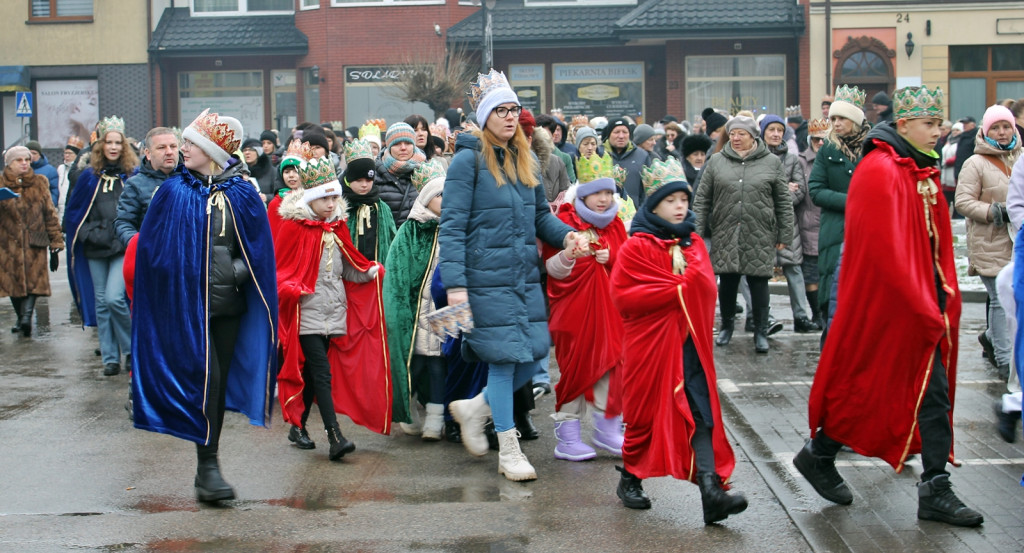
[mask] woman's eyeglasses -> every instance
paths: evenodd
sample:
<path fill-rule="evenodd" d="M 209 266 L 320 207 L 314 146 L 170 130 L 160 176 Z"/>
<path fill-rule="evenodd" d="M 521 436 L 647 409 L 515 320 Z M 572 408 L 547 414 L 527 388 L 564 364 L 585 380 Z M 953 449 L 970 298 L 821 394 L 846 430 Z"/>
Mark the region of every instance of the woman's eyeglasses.
<path fill-rule="evenodd" d="M 494 113 L 500 118 L 506 118 L 510 113 L 517 117 L 519 116 L 522 110 L 522 106 L 514 106 L 510 108 L 509 107 L 499 106 L 494 109 Z"/>

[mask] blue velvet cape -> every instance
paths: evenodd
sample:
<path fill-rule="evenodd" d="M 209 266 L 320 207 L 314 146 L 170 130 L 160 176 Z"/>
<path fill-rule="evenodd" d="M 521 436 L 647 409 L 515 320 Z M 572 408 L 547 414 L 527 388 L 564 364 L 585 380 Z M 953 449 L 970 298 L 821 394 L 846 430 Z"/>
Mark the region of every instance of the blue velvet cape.
<path fill-rule="evenodd" d="M 277 295 L 274 248 L 265 208 L 254 187 L 238 176 L 209 187 L 182 167 L 180 175 L 167 179 L 154 196 L 138 237 L 132 310 L 132 384 L 134 396 L 134 423 L 137 428 L 169 434 L 201 444 L 209 444 L 210 426 L 206 411 L 210 376 L 210 362 L 207 278 L 210 238 L 207 208 L 212 190 L 222 190 L 233 218 L 243 257 L 252 277 L 243 287 L 246 305 L 229 372 L 226 396 L 226 409 L 244 413 L 253 425 L 269 426 L 277 368 Z"/>
<path fill-rule="evenodd" d="M 1014 362 L 1010 368 L 1017 371 L 1019 382 L 1024 382 L 1024 324 L 1021 323 L 1024 319 L 1024 227 L 1018 233 L 1014 243 L 1014 263 L 1013 286 L 1016 309 L 1017 330 L 1013 348 Z M 1020 484 L 1024 487 L 1024 476 L 1022 476 Z M 1016 426 L 1014 432 L 1016 433 Z"/>

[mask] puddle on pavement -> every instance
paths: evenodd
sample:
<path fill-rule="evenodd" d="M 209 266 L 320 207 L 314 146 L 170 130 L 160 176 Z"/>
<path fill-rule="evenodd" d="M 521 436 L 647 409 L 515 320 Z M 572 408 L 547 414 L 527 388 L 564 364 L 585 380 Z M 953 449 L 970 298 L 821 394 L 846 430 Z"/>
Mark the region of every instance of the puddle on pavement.
<path fill-rule="evenodd" d="M 189 497 L 179 496 L 143 496 L 136 502 L 128 506 L 128 509 L 150 514 L 170 512 L 195 512 L 199 511 L 199 506 L 194 498 Z"/>
<path fill-rule="evenodd" d="M 374 502 L 408 504 L 464 503 L 497 502 L 502 500 L 502 494 L 497 486 L 462 486 L 435 490 L 424 491 L 420 493 L 410 493 L 381 489 L 365 489 L 343 492 L 336 498 L 296 496 L 268 500 L 261 502 L 267 505 L 284 507 L 310 511 L 339 509 L 354 503 Z"/>

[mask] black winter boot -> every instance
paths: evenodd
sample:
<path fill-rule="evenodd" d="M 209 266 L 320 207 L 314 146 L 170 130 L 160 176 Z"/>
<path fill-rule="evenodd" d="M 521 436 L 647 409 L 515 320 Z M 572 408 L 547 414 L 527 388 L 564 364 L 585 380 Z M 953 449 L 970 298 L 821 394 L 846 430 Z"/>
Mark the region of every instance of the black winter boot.
<path fill-rule="evenodd" d="M 520 432 L 519 440 L 535 440 L 539 438 L 540 434 L 533 421 L 529 411 L 524 411 L 514 413 L 515 428 Z"/>
<path fill-rule="evenodd" d="M 769 349 L 768 336 L 768 313 L 755 313 L 755 319 L 754 340 L 756 354 L 768 353 Z"/>
<path fill-rule="evenodd" d="M 621 473 L 620 480 L 616 492 L 617 496 L 622 500 L 624 506 L 633 509 L 648 509 L 652 506 L 649 498 L 642 488 L 642 480 L 630 473 L 622 467 L 616 466 L 615 469 Z"/>
<path fill-rule="evenodd" d="M 330 446 L 329 459 L 333 461 L 341 459 L 345 454 L 350 453 L 355 450 L 355 444 L 347 439 L 343 436 L 337 423 L 326 429 Z"/>
<path fill-rule="evenodd" d="M 25 297 L 16 297 L 12 296 L 10 299 L 16 315 L 14 325 L 11 329 L 11 333 L 19 333 L 21 330 L 20 320 L 21 320 L 22 307 Z"/>
<path fill-rule="evenodd" d="M 21 311 L 19 319 L 19 327 L 20 331 L 24 337 L 30 337 L 31 335 L 32 317 L 37 296 L 33 294 L 29 294 L 22 302 Z"/>
<path fill-rule="evenodd" d="M 497 435 L 494 427 L 493 420 L 489 419 L 485 424 L 484 429 L 484 434 L 488 441 L 488 446 L 489 450 L 498 451 L 499 447 Z"/>
<path fill-rule="evenodd" d="M 697 482 L 701 492 L 704 520 L 705 524 L 711 524 L 723 520 L 729 516 L 741 513 L 747 508 L 748 503 L 745 497 L 740 493 L 730 494 L 723 489 L 720 476 L 712 472 L 702 472 L 697 474 Z"/>
<path fill-rule="evenodd" d="M 445 421 L 445 440 L 451 443 L 462 443 L 461 433 L 461 429 L 459 424 L 453 420 L 449 421 Z"/>
<path fill-rule="evenodd" d="M 235 493 L 232 487 L 222 477 L 217 456 L 217 445 L 206 446 L 197 445 L 197 454 L 198 460 L 197 473 L 195 479 L 195 492 L 197 500 L 203 502 L 214 502 L 235 499 Z"/>
<path fill-rule="evenodd" d="M 793 461 L 794 465 L 808 481 L 819 495 L 828 500 L 841 505 L 848 505 L 852 503 L 854 497 L 843 479 L 835 468 L 835 458 L 818 456 L 813 453 L 811 440 L 806 441 L 805 445 L 795 457 Z"/>
<path fill-rule="evenodd" d="M 981 525 L 984 521 L 983 515 L 966 506 L 953 492 L 949 480 L 949 475 L 943 474 L 918 484 L 919 500 L 918 518 L 924 520 L 934 520 L 957 526 L 974 527 Z"/>
<path fill-rule="evenodd" d="M 735 322 L 734 318 L 727 318 L 729 319 L 722 318 L 721 327 L 715 342 L 717 346 L 724 346 L 729 344 L 734 330 Z"/>
<path fill-rule="evenodd" d="M 310 437 L 306 429 L 292 424 L 288 434 L 288 440 L 294 444 L 299 449 L 308 450 L 315 449 L 315 442 Z"/>

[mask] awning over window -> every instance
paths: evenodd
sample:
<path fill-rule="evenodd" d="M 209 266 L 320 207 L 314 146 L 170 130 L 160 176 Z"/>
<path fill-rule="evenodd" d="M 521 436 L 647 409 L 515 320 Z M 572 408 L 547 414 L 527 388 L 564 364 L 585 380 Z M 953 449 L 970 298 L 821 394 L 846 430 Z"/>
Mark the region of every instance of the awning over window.
<path fill-rule="evenodd" d="M 31 82 L 28 68 L 24 66 L 0 66 L 0 92 L 29 91 L 31 90 L 30 86 Z"/>

